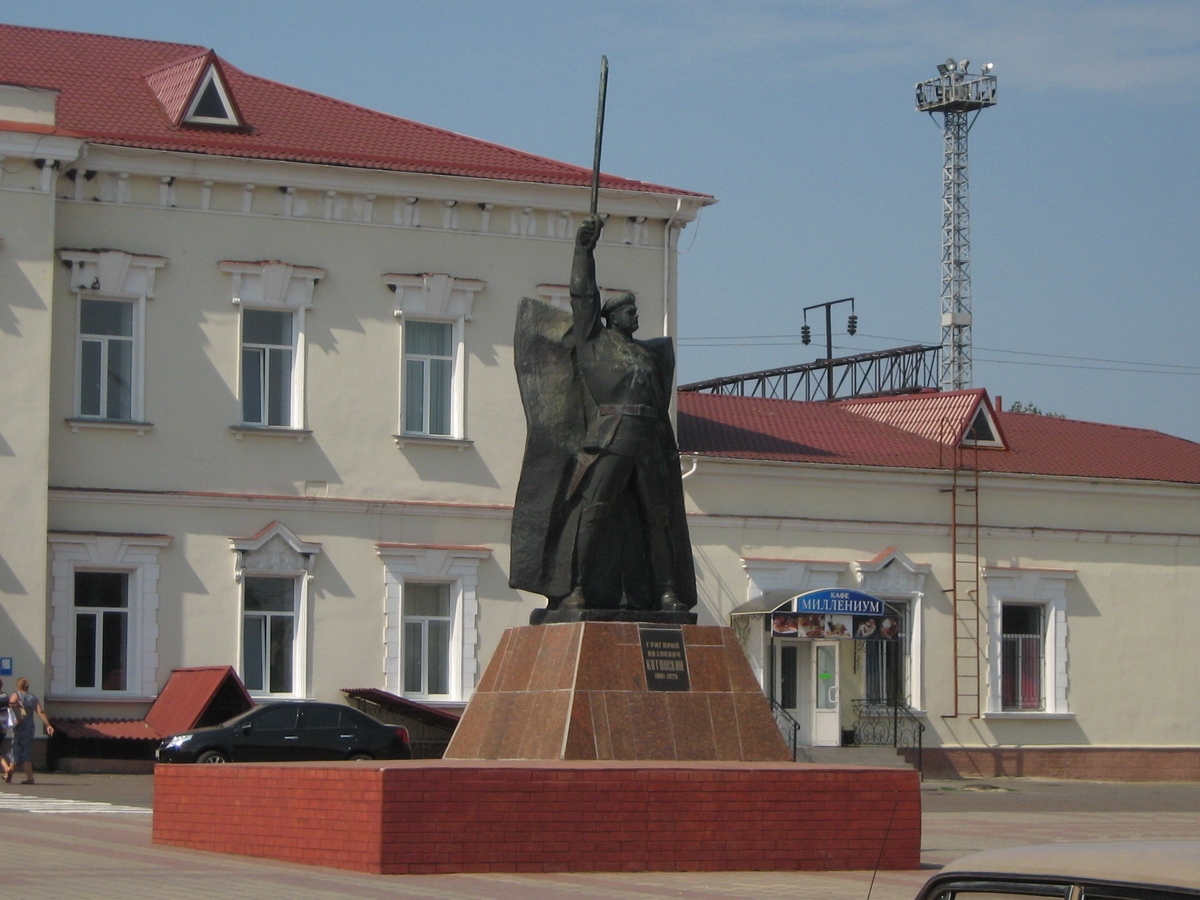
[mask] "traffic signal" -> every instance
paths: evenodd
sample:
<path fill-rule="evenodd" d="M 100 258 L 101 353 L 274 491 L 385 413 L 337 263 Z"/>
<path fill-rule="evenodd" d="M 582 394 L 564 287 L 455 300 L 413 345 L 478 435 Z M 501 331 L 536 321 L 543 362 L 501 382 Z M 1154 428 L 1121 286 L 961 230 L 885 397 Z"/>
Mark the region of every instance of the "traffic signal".
<path fill-rule="evenodd" d="M 847 333 L 850 335 L 855 335 L 857 330 L 857 324 L 858 318 L 854 313 L 848 316 Z"/>
<path fill-rule="evenodd" d="M 801 340 L 803 345 L 808 345 L 811 341 L 811 330 L 809 325 L 803 324 L 801 331 Z"/>

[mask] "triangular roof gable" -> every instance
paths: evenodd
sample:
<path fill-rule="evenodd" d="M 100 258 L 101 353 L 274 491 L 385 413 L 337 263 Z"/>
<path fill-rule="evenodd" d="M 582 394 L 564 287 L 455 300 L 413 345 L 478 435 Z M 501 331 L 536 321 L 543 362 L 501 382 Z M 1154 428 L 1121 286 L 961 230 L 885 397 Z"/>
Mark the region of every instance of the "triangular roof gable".
<path fill-rule="evenodd" d="M 1001 449 L 1007 447 L 984 388 L 949 392 L 925 392 L 903 396 L 844 400 L 837 403 L 840 408 L 950 447 L 965 445 Z M 971 437 L 973 427 L 982 438 Z"/>
<path fill-rule="evenodd" d="M 994 414 L 985 391 L 983 397 L 977 407 L 961 440 L 961 445 L 995 449 L 1007 449 L 998 419 Z"/>
<path fill-rule="evenodd" d="M 245 125 L 220 59 L 213 50 L 206 50 L 156 69 L 145 76 L 147 83 L 163 107 L 172 125 L 194 125 L 241 128 Z"/>

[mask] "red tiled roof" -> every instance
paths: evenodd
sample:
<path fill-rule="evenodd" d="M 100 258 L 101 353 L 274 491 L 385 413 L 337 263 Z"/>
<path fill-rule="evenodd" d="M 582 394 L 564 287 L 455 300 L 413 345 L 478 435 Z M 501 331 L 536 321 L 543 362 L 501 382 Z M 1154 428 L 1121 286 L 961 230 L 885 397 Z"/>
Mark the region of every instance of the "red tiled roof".
<path fill-rule="evenodd" d="M 145 717 L 145 722 L 163 736 L 179 733 L 196 727 L 222 688 L 244 699 L 244 710 L 253 707 L 254 703 L 232 666 L 213 666 L 175 669 Z"/>
<path fill-rule="evenodd" d="M 0 25 L 0 83 L 59 90 L 57 126 L 100 143 L 166 150 L 504 180 L 582 186 L 590 185 L 590 170 L 386 114 L 251 75 L 214 56 L 248 131 L 175 124 L 210 53 L 200 46 L 6 25 Z M 706 195 L 603 174 L 602 188 L 701 197 Z"/>
<path fill-rule="evenodd" d="M 985 391 L 981 389 L 946 392 L 924 392 L 910 395 L 844 400 L 836 404 L 842 408 L 949 446 L 958 446 L 981 404 L 990 407 Z"/>
<path fill-rule="evenodd" d="M 79 739 L 158 740 L 199 726 L 219 724 L 241 711 L 251 708 L 255 705 L 232 666 L 176 668 L 143 720 L 114 720 L 81 718 L 53 719 L 55 728 L 68 738 Z"/>
<path fill-rule="evenodd" d="M 146 75 L 146 81 L 163 107 L 171 123 L 176 125 L 183 120 L 187 105 L 193 94 L 198 80 L 206 69 L 206 64 L 215 56 L 209 51 L 203 51 L 191 57 L 168 64 Z"/>
<path fill-rule="evenodd" d="M 365 688 L 351 689 L 343 688 L 342 692 L 352 699 L 364 700 L 389 711 L 407 716 L 430 725 L 445 728 L 454 729 L 457 725 L 460 717 L 454 713 L 415 702 L 378 688 Z"/>
<path fill-rule="evenodd" d="M 716 457 L 884 467 L 951 468 L 954 454 L 938 441 L 852 411 L 846 403 L 803 402 L 679 392 L 679 441 L 682 452 Z M 1200 484 L 1200 444 L 1148 430 L 1019 413 L 994 413 L 996 424 L 1003 429 L 1007 450 L 981 449 L 967 458 L 988 472 L 1163 481 Z M 874 403 L 904 403 L 912 397 L 882 398 Z"/>

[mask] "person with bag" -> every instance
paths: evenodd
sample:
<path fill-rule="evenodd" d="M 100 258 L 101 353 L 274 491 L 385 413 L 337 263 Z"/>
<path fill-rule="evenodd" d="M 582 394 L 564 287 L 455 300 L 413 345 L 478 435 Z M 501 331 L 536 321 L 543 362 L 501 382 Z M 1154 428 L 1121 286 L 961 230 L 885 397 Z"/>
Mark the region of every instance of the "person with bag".
<path fill-rule="evenodd" d="M 10 781 L 13 767 L 8 758 L 8 748 L 4 746 L 7 736 L 8 729 L 13 722 L 13 715 L 6 706 L 0 713 L 0 766 L 5 782 Z M 0 694 L 2 694 L 3 682 L 0 678 Z"/>
<path fill-rule="evenodd" d="M 39 699 L 29 691 L 30 684 L 28 678 L 22 677 L 17 680 L 17 692 L 9 697 L 8 706 L 10 721 L 18 720 L 12 729 L 13 735 L 10 764 L 5 773 L 5 783 L 10 782 L 18 766 L 23 768 L 26 778 L 21 784 L 34 784 L 32 754 L 32 747 L 35 727 L 34 718 L 35 714 L 42 719 L 48 736 L 53 736 L 54 729 L 44 711 Z"/>

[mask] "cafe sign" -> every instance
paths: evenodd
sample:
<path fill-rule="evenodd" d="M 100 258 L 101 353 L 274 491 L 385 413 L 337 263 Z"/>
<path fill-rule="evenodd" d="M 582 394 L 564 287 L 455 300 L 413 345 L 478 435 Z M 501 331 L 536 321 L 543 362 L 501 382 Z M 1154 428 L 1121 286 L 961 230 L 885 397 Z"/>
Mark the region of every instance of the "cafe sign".
<path fill-rule="evenodd" d="M 781 608 L 772 614 L 772 636 L 820 639 L 889 640 L 899 636 L 900 619 L 882 600 L 859 591 L 840 588 L 813 590 L 797 596 L 788 604 L 792 611 Z"/>

